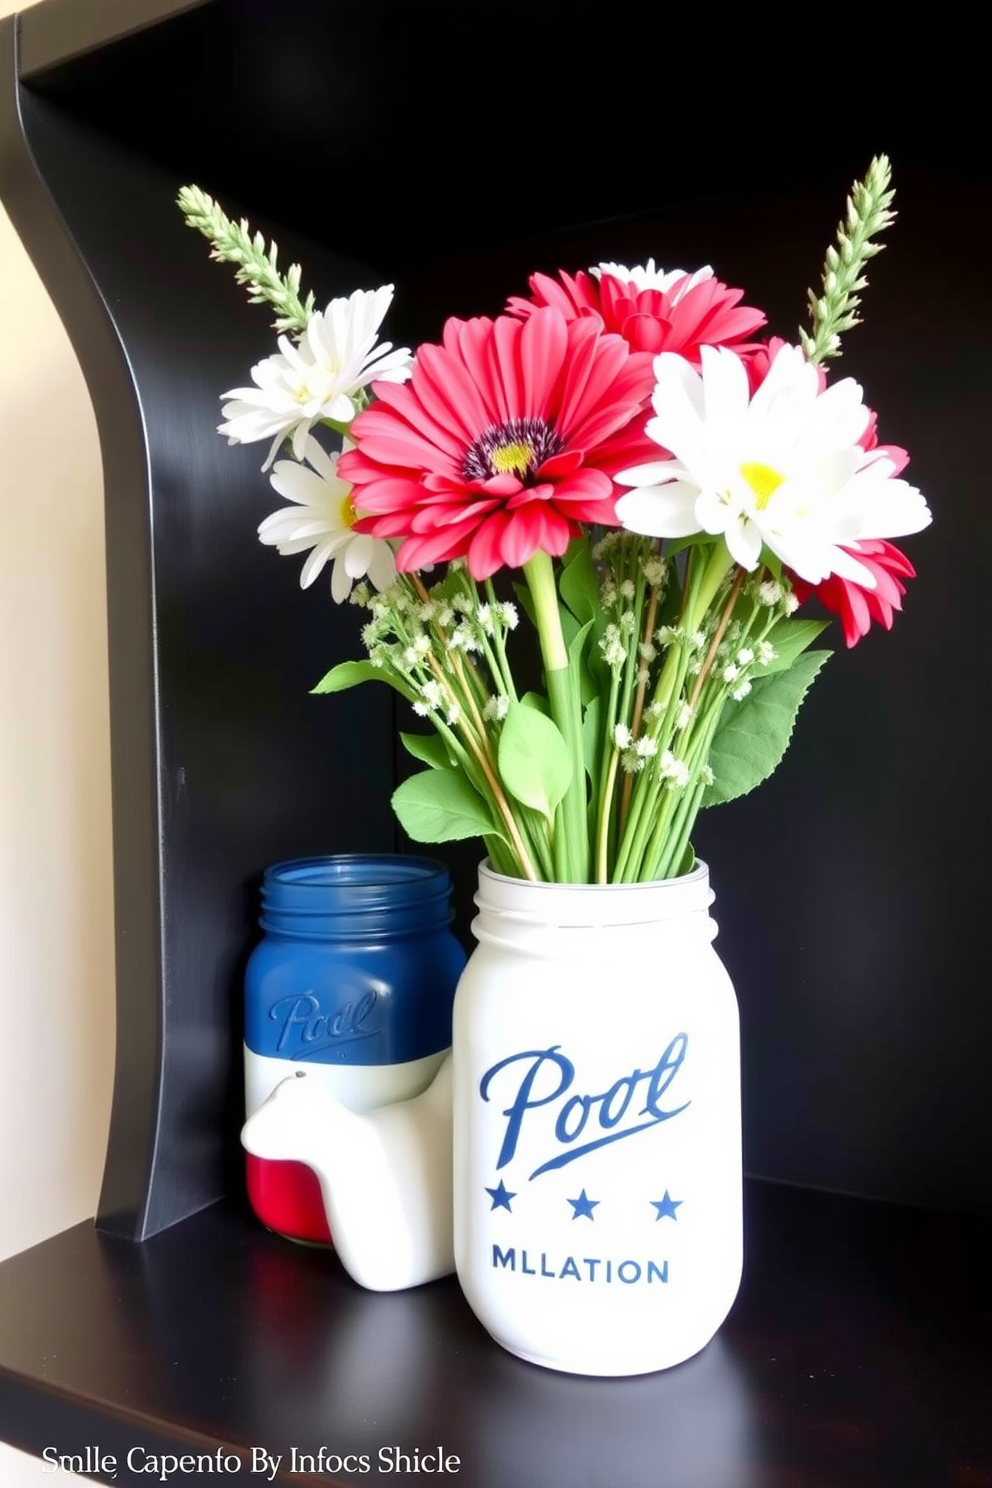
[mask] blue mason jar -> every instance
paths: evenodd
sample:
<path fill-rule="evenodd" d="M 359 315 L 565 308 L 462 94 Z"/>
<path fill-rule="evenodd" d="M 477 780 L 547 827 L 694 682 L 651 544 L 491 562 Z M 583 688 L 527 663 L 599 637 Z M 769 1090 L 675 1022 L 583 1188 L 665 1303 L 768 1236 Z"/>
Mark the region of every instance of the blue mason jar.
<path fill-rule="evenodd" d="M 280 1081 L 302 1065 L 345 1105 L 359 1113 L 419 1094 L 430 1083 L 451 1043 L 452 1002 L 466 955 L 451 930 L 450 878 L 445 865 L 427 858 L 387 854 L 333 856 L 292 860 L 270 866 L 263 876 L 261 927 L 265 935 L 248 960 L 245 985 L 245 1050 L 246 1115 L 251 1115 Z M 316 1177 L 303 1164 L 264 1160 L 247 1155 L 248 1193 L 257 1217 L 271 1229 L 295 1239 L 327 1243 L 330 1238 Z"/>

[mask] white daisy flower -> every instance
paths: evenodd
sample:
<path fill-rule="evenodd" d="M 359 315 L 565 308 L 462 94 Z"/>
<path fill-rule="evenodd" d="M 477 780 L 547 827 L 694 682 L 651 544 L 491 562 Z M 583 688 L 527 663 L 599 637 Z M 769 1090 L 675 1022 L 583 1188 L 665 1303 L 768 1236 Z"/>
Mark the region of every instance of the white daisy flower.
<path fill-rule="evenodd" d="M 681 269 L 666 271 L 656 267 L 652 256 L 646 264 L 629 267 L 611 262 L 603 262 L 589 270 L 596 279 L 606 274 L 625 283 L 633 282 L 638 290 L 655 289 L 666 292 L 678 284 L 678 291 L 672 303 L 677 303 L 688 291 L 701 281 L 712 278 L 714 274 L 712 267 L 707 265 L 690 274 Z"/>
<path fill-rule="evenodd" d="M 702 532 L 723 536 L 734 560 L 748 571 L 757 567 L 763 543 L 804 580 L 815 586 L 833 573 L 873 589 L 873 574 L 845 549 L 862 539 L 899 537 L 924 529 L 932 516 L 920 491 L 894 475 L 894 466 L 883 450 L 864 451 L 858 443 L 870 419 L 859 384 L 848 377 L 821 390 L 819 375 L 798 347 L 782 346 L 752 398 L 743 361 L 730 349 L 703 347 L 701 374 L 678 355 L 662 353 L 655 360 L 654 416 L 645 429 L 668 457 L 621 472 L 614 479 L 632 488 L 616 505 L 623 527 L 645 535 L 678 538 Z"/>
<path fill-rule="evenodd" d="M 263 469 L 268 470 L 281 444 L 290 437 L 295 458 L 302 460 L 304 443 L 315 423 L 324 418 L 347 424 L 358 411 L 354 396 L 376 379 L 401 383 L 409 377 L 413 359 L 408 348 L 394 348 L 390 342 L 377 343 L 377 333 L 394 295 L 392 284 L 373 291 L 357 291 L 348 298 L 333 299 L 323 312 L 314 312 L 298 344 L 286 336 L 279 337 L 280 352 L 255 365 L 251 374 L 255 387 L 231 389 L 221 410 L 226 421 L 217 428 L 233 444 L 272 439 L 272 445 Z"/>
<path fill-rule="evenodd" d="M 292 503 L 267 517 L 257 529 L 261 543 L 274 546 L 283 557 L 311 550 L 300 575 L 301 588 L 309 588 L 329 560 L 332 564 L 331 593 L 337 604 L 347 599 L 355 581 L 367 577 L 380 593 L 396 580 L 396 568 L 392 549 L 388 541 L 352 531 L 356 515 L 352 499 L 352 486 L 337 476 L 338 455 L 327 453 L 311 435 L 304 441 L 303 454 L 310 468 L 291 460 L 278 460 L 270 478 L 275 491 Z"/>

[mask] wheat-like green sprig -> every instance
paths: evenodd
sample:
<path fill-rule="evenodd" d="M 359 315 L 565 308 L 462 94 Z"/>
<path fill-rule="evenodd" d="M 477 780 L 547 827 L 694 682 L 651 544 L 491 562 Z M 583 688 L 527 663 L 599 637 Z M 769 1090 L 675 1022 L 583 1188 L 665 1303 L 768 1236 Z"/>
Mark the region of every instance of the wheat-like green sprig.
<path fill-rule="evenodd" d="M 262 233 L 252 234 L 246 219 L 236 223 L 225 214 L 217 202 L 195 185 L 181 187 L 177 200 L 188 226 L 200 232 L 211 242 L 211 258 L 237 264 L 236 281 L 249 287 L 249 298 L 252 303 L 270 303 L 278 313 L 273 328 L 278 332 L 290 332 L 300 335 L 305 329 L 314 310 L 314 294 L 310 292 L 304 302 L 300 297 L 301 268 L 293 263 L 284 274 L 277 266 L 278 248 L 274 241 L 267 247 Z"/>
<path fill-rule="evenodd" d="M 890 185 L 891 167 L 887 156 L 881 155 L 873 159 L 864 180 L 854 183 L 847 201 L 845 219 L 838 225 L 837 246 L 828 247 L 824 266 L 821 296 L 809 289 L 808 298 L 813 332 L 799 331 L 800 341 L 809 361 L 817 363 L 840 355 L 840 335 L 861 323 L 857 311 L 860 304 L 860 292 L 868 283 L 863 271 L 868 260 L 885 246 L 873 240 L 895 220 L 897 214 L 890 209 L 895 194 Z"/>

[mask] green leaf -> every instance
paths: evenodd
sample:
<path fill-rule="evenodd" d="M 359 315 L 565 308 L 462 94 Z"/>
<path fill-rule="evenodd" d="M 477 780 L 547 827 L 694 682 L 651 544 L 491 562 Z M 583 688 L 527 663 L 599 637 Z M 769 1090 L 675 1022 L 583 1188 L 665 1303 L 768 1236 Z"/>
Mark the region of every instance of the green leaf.
<path fill-rule="evenodd" d="M 411 839 L 418 842 L 437 843 L 487 835 L 502 835 L 495 826 L 488 805 L 459 770 L 438 768 L 419 773 L 401 784 L 392 796 L 392 806 L 403 828 Z"/>
<path fill-rule="evenodd" d="M 433 597 L 450 601 L 454 595 L 465 592 L 461 573 L 457 568 L 449 566 L 437 581 L 430 586 L 430 592 Z"/>
<path fill-rule="evenodd" d="M 501 778 L 508 792 L 518 801 L 551 819 L 555 809 L 564 797 L 571 781 L 572 770 L 568 746 L 553 721 L 534 708 L 511 702 L 499 741 L 498 762 Z"/>
<path fill-rule="evenodd" d="M 799 657 L 828 626 L 829 621 L 799 620 L 784 618 L 774 624 L 766 638 L 777 653 L 774 660 L 765 664 L 754 664 L 750 675 L 755 678 L 790 669 Z"/>
<path fill-rule="evenodd" d="M 559 590 L 562 601 L 581 624 L 595 619 L 600 609 L 600 585 L 594 566 L 588 541 L 583 541 L 563 568 L 559 585 Z"/>
<path fill-rule="evenodd" d="M 715 544 L 719 539 L 710 533 L 701 531 L 685 537 L 667 540 L 663 552 L 663 556 L 666 560 L 689 548 L 705 544 Z"/>
<path fill-rule="evenodd" d="M 566 608 L 559 606 L 560 621 L 563 638 L 568 649 L 576 635 L 580 634 L 583 628 L 578 619 Z"/>
<path fill-rule="evenodd" d="M 550 718 L 550 703 L 545 695 L 532 691 L 528 691 L 519 699 L 522 705 L 533 709 Z"/>
<path fill-rule="evenodd" d="M 781 762 L 791 737 L 798 710 L 812 682 L 832 652 L 816 651 L 802 655 L 791 669 L 755 679 L 750 694 L 739 703 L 726 703 L 714 736 L 708 760 L 715 779 L 703 797 L 702 805 L 708 807 L 733 800 L 748 793 L 770 776 Z"/>
<path fill-rule="evenodd" d="M 366 681 L 376 681 L 390 683 L 391 679 L 385 669 L 373 666 L 370 661 L 345 661 L 332 668 L 311 691 L 314 694 L 330 694 L 347 690 Z"/>
<path fill-rule="evenodd" d="M 657 609 L 655 620 L 655 630 L 664 626 L 677 627 L 682 603 L 682 584 L 677 577 L 673 567 L 670 579 L 666 586 Z"/>
<path fill-rule="evenodd" d="M 450 766 L 450 760 L 445 742 L 438 734 L 425 735 L 400 732 L 399 737 L 409 754 L 418 760 L 434 768 L 445 769 Z"/>
<path fill-rule="evenodd" d="M 774 579 L 781 580 L 783 564 L 781 560 L 767 545 L 763 545 L 761 551 L 760 564 L 770 572 Z"/>
<path fill-rule="evenodd" d="M 583 654 L 585 650 L 589 634 L 593 627 L 593 620 L 587 620 L 568 642 L 568 652 L 569 666 L 576 678 L 578 683 L 581 705 L 587 705 L 598 695 L 599 689 Z"/>
<path fill-rule="evenodd" d="M 516 601 L 532 626 L 536 628 L 536 614 L 533 601 L 529 587 L 526 583 L 513 582 L 512 587 Z"/>
<path fill-rule="evenodd" d="M 564 567 L 574 559 L 581 547 L 588 544 L 589 540 L 586 534 L 584 534 L 571 538 L 566 549 L 562 559 L 562 566 Z"/>

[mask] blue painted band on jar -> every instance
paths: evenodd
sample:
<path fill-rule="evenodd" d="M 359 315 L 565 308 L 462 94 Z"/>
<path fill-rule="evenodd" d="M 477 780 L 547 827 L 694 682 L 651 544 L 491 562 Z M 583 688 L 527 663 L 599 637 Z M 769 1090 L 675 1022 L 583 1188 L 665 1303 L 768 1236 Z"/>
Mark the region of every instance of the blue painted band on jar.
<path fill-rule="evenodd" d="M 245 1039 L 249 1050 L 268 1057 L 349 1064 L 390 1064 L 422 1058 L 450 1046 L 453 993 L 465 961 L 465 953 L 451 931 L 450 878 L 444 865 L 428 858 L 380 854 L 301 859 L 272 865 L 263 877 L 261 926 L 266 936 L 251 954 L 246 973 Z"/>

